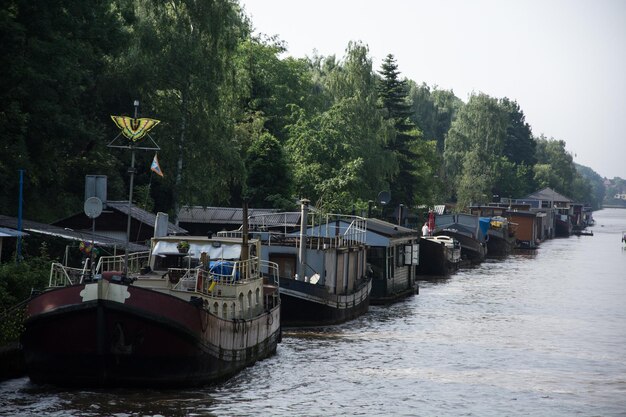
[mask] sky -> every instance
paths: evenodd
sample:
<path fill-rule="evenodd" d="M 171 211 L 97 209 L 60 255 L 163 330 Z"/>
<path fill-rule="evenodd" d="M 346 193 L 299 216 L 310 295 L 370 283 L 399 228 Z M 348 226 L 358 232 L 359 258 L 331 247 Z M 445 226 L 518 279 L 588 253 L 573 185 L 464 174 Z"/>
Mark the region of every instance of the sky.
<path fill-rule="evenodd" d="M 303 57 L 316 55 L 343 58 L 349 41 L 359 41 L 368 46 L 375 70 L 379 70 L 385 55 L 394 54 L 401 76 L 429 86 L 452 91 L 466 103 L 471 93 L 484 93 L 496 98 L 506 97 L 519 103 L 534 134 L 564 141 L 575 162 L 589 167 L 605 178 L 626 177 L 626 0 L 314 0 L 239 0 L 258 34 L 276 35 L 285 42 L 290 56 Z"/>

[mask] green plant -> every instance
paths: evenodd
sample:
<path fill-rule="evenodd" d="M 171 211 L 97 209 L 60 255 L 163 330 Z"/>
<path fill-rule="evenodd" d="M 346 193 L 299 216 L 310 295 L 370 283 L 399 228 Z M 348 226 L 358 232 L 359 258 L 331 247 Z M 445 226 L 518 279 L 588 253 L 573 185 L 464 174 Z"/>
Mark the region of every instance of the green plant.
<path fill-rule="evenodd" d="M 177 244 L 177 248 L 184 251 L 189 250 L 190 245 L 188 241 L 181 241 Z"/>

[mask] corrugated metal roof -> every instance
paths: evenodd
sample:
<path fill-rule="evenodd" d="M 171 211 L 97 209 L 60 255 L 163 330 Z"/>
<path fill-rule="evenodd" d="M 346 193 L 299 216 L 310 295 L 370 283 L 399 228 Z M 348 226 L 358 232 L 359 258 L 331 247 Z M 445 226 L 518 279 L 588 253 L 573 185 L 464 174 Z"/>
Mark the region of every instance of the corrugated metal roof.
<path fill-rule="evenodd" d="M 131 208 L 131 217 L 143 223 L 154 227 L 156 220 L 156 215 L 138 207 L 132 203 Z M 107 201 L 107 207 L 112 208 L 128 215 L 128 201 Z M 167 234 L 184 234 L 188 231 L 168 221 L 168 227 Z"/>
<path fill-rule="evenodd" d="M 230 224 L 241 225 L 243 220 L 243 208 L 217 207 L 188 206 L 183 206 L 178 213 L 178 221 L 186 223 L 211 223 Z M 248 209 L 248 216 L 251 217 L 268 214 L 277 213 L 278 209 Z"/>
<path fill-rule="evenodd" d="M 22 229 L 32 233 L 46 234 L 44 235 L 56 236 L 67 239 L 81 241 L 91 241 L 92 237 L 91 233 L 87 233 L 28 220 L 22 220 Z M 93 238 L 96 245 L 106 247 L 117 247 L 121 248 L 125 246 L 125 240 L 123 241 L 109 237 L 95 234 Z M 0 215 L 0 226 L 3 227 L 17 229 L 17 218 L 8 216 Z M 147 246 L 133 243 L 129 243 L 129 250 L 135 252 L 149 250 Z"/>

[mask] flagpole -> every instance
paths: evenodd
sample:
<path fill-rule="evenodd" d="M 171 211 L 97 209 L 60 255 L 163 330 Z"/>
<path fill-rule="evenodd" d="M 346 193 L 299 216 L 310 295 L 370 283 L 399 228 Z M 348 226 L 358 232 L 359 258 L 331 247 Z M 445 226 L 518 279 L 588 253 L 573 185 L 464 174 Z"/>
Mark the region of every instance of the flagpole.
<path fill-rule="evenodd" d="M 129 170 L 130 176 L 130 184 L 129 195 L 128 208 L 127 225 L 125 246 L 124 265 L 123 273 L 126 274 L 128 273 L 128 265 L 129 245 L 131 224 L 131 220 L 132 200 L 134 183 L 135 161 L 135 150 L 131 140 L 129 145 L 131 150 L 131 166 Z M 135 109 L 134 114 L 134 118 L 137 119 L 139 102 L 138 100 L 134 100 L 134 105 Z"/>

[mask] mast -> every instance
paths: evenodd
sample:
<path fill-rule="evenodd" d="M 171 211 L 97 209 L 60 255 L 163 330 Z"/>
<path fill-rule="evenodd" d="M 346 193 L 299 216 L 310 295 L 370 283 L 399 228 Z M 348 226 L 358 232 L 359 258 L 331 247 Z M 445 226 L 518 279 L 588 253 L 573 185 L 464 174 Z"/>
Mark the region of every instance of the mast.
<path fill-rule="evenodd" d="M 126 231 L 125 248 L 124 260 L 123 273 L 127 275 L 128 269 L 128 262 L 131 221 L 132 200 L 134 183 L 135 163 L 135 149 L 134 145 L 132 141 L 129 142 L 129 147 L 131 151 L 131 165 L 129 170 L 130 176 L 129 199 L 128 204 L 127 227 Z M 134 100 L 134 119 L 137 120 L 139 102 L 138 100 Z"/>
<path fill-rule="evenodd" d="M 160 122 L 157 120 L 146 118 L 138 119 L 138 114 L 139 100 L 134 100 L 134 118 L 123 116 L 110 116 L 121 131 L 107 146 L 111 148 L 131 149 L 131 165 L 128 171 L 130 175 L 128 209 L 124 259 L 123 274 L 127 274 L 128 270 L 128 262 L 131 222 L 132 199 L 133 195 L 135 168 L 135 149 L 158 151 L 160 148 L 147 132 Z M 150 138 L 152 145 L 144 146 L 137 146 L 139 142 L 146 136 Z M 128 139 L 128 143 L 124 145 L 116 144 L 116 140 L 122 135 Z"/>

